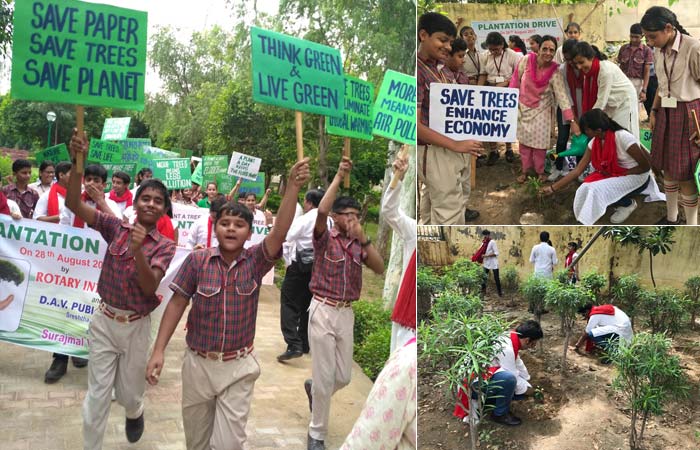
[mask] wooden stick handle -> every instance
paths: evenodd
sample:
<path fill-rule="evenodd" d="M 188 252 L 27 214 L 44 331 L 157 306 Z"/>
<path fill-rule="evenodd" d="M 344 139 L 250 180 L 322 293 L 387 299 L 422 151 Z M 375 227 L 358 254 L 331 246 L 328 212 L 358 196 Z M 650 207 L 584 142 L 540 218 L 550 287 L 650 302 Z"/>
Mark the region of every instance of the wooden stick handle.
<path fill-rule="evenodd" d="M 304 158 L 303 131 L 303 116 L 301 111 L 295 111 L 296 138 L 297 152 L 297 160 L 300 161 Z"/>
<path fill-rule="evenodd" d="M 394 170 L 393 173 L 392 179 L 389 188 L 394 190 L 397 186 L 400 179 L 400 178 L 397 174 L 397 170 Z M 407 146 L 403 145 L 397 155 L 396 159 L 405 159 L 407 155 Z"/>
<path fill-rule="evenodd" d="M 700 123 L 699 125 L 697 114 L 695 110 L 691 110 L 691 113 L 693 117 L 695 125 L 695 129 L 697 134 L 697 138 L 700 138 Z"/>
<path fill-rule="evenodd" d="M 350 159 L 351 149 L 351 145 L 350 138 L 346 137 L 344 138 L 343 155 L 344 156 Z M 349 173 L 345 175 L 344 182 L 344 188 L 347 189 L 350 187 L 350 177 Z"/>
<path fill-rule="evenodd" d="M 78 135 L 82 137 L 84 132 L 84 106 L 78 105 L 76 108 L 76 123 Z M 74 155 L 76 156 L 76 169 L 77 173 L 84 173 L 84 158 L 82 153 Z"/>

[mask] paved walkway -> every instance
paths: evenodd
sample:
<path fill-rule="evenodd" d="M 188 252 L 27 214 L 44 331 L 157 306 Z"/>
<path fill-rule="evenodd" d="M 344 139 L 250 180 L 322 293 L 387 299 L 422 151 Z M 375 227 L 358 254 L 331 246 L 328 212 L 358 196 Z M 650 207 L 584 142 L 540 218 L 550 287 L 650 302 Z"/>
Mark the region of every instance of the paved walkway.
<path fill-rule="evenodd" d="M 65 449 L 76 450 L 82 448 L 82 429 L 81 406 L 87 386 L 87 369 L 76 369 L 70 363 L 66 376 L 56 384 L 48 385 L 43 382 L 44 374 L 51 361 L 50 353 L 0 342 L 0 432 L 3 450 Z M 248 449 L 306 449 L 306 438 L 309 419 L 308 403 L 302 382 L 311 375 L 311 360 L 309 354 L 285 364 L 277 363 L 276 356 L 286 348 L 279 329 L 279 290 L 273 286 L 263 286 L 261 291 L 255 345 L 262 372 L 256 384 L 251 413 L 248 423 Z M 147 386 L 145 408 L 146 429 L 142 438 L 137 444 L 129 444 L 124 433 L 124 409 L 113 401 L 104 443 L 104 449 L 143 449 L 176 450 L 185 449 L 181 412 L 181 362 L 185 346 L 184 317 L 166 351 L 166 362 L 158 387 Z M 364 403 L 372 384 L 356 364 L 350 385 L 335 395 L 332 404 L 329 435 L 326 441 L 328 450 L 339 448 L 350 430 Z"/>

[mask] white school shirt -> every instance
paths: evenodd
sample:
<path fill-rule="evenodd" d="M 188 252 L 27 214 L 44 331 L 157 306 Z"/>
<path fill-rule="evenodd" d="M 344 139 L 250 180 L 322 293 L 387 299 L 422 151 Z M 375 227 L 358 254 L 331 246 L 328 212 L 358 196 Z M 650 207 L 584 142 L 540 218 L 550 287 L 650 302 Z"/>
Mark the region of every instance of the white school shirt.
<path fill-rule="evenodd" d="M 41 182 L 41 180 L 37 180 L 36 182 L 32 183 L 29 184 L 29 187 L 34 189 L 36 191 L 41 195 L 49 191 L 51 187 L 52 183 L 47 187 L 44 186 Z"/>
<path fill-rule="evenodd" d="M 410 217 L 400 210 L 399 205 L 402 181 L 399 181 L 395 189 L 389 188 L 385 191 L 381 206 L 381 214 L 395 233 L 397 233 L 403 242 L 403 272 L 405 273 L 406 269 L 414 250 L 416 249 L 416 220 Z"/>
<path fill-rule="evenodd" d="M 491 239 L 488 244 L 484 255 L 493 254 L 495 256 L 483 256 L 483 268 L 491 270 L 498 269 L 499 267 L 498 262 L 498 258 L 499 252 L 495 240 Z"/>
<path fill-rule="evenodd" d="M 533 246 L 530 257 L 530 262 L 534 264 L 534 273 L 548 278 L 552 278 L 553 270 L 554 265 L 558 264 L 555 249 L 545 242 L 541 242 L 540 244 Z"/>
<path fill-rule="evenodd" d="M 492 366 L 497 366 L 501 367 L 495 372 L 508 371 L 516 377 L 516 383 L 515 394 L 524 394 L 531 385 L 528 381 L 530 376 L 520 356 L 516 357 L 510 336 L 510 332 L 500 337 L 498 344 L 501 346 L 501 352 L 496 356 L 492 362 Z"/>
<path fill-rule="evenodd" d="M 294 261 L 296 261 L 296 253 L 297 249 L 306 249 L 313 248 L 312 238 L 318 212 L 317 208 L 313 208 L 294 220 L 291 225 L 286 236 L 285 242 L 288 247 L 288 256 L 290 264 Z"/>
<path fill-rule="evenodd" d="M 68 207 L 65 207 L 59 211 L 61 211 L 60 215 L 60 219 L 59 223 L 64 225 L 73 226 L 75 215 Z M 105 198 L 107 205 L 114 214 L 118 218 L 122 219 L 122 213 L 116 203 L 112 200 L 108 198 Z M 84 202 L 92 208 L 96 208 L 96 204 L 92 200 L 88 200 Z"/>
<path fill-rule="evenodd" d="M 11 215 L 13 214 L 17 215 L 18 213 L 21 217 L 21 210 L 16 202 L 10 199 L 7 199 L 7 204 Z"/>
<path fill-rule="evenodd" d="M 40 196 L 35 207 L 32 218 L 35 219 L 42 217 L 48 216 L 48 200 L 49 190 Z M 59 216 L 64 209 L 65 203 L 65 198 L 59 193 L 57 193 L 57 197 L 59 210 Z"/>
<path fill-rule="evenodd" d="M 188 248 L 194 248 L 197 244 L 204 246 L 206 249 L 207 243 L 207 235 L 208 231 L 207 229 L 210 216 L 203 216 L 193 224 L 187 244 Z M 215 247 L 218 246 L 218 240 L 214 231 L 214 223 L 212 220 L 211 241 L 211 247 Z"/>
<path fill-rule="evenodd" d="M 615 306 L 613 306 L 615 311 L 614 316 L 602 314 L 591 315 L 586 328 L 586 332 L 591 334 L 596 337 L 612 333 L 617 334 L 627 342 L 630 343 L 633 337 L 633 332 L 630 319 L 623 311 Z"/>

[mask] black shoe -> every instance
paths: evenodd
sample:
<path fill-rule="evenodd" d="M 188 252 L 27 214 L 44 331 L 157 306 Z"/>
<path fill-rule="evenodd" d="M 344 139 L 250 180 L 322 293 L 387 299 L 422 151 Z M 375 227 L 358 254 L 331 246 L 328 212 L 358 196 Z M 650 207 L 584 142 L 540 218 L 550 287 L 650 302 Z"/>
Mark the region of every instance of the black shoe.
<path fill-rule="evenodd" d="M 66 374 L 68 361 L 67 358 L 54 358 L 54 359 L 50 367 L 45 374 L 45 383 L 52 384 L 58 381 Z"/>
<path fill-rule="evenodd" d="M 679 225 L 681 224 L 681 220 L 679 216 L 675 222 L 668 220 L 668 218 L 667 217 L 663 217 L 663 218 L 656 222 L 656 225 Z"/>
<path fill-rule="evenodd" d="M 83 368 L 87 366 L 88 364 L 88 360 L 83 358 L 75 357 L 71 357 L 72 363 L 74 367 L 79 368 Z"/>
<path fill-rule="evenodd" d="M 510 163 L 514 162 L 515 160 L 515 156 L 513 150 L 506 150 L 505 157 L 506 161 Z"/>
<path fill-rule="evenodd" d="M 144 418 L 142 414 L 138 419 L 132 419 L 126 418 L 125 429 L 127 440 L 131 443 L 137 442 L 141 437 L 143 433 L 144 429 Z"/>
<path fill-rule="evenodd" d="M 498 160 L 499 159 L 499 155 L 498 151 L 494 151 L 494 152 L 489 153 L 486 163 L 487 166 L 491 166 L 495 164 Z"/>
<path fill-rule="evenodd" d="M 288 349 L 283 354 L 279 354 L 277 358 L 279 362 L 281 362 L 292 359 L 301 357 L 303 354 L 301 351 L 297 350 Z"/>
<path fill-rule="evenodd" d="M 325 450 L 325 446 L 324 441 L 320 440 L 316 440 L 309 435 L 307 437 L 307 450 Z"/>
<path fill-rule="evenodd" d="M 469 209 L 465 209 L 465 221 L 472 221 L 478 218 L 479 216 L 480 215 L 478 211 Z"/>
<path fill-rule="evenodd" d="M 497 423 L 508 426 L 517 426 L 522 423 L 521 419 L 509 413 L 502 416 L 497 416 L 492 413 L 491 416 L 492 420 Z"/>
<path fill-rule="evenodd" d="M 307 346 L 303 346 L 302 350 L 303 354 L 307 354 L 310 353 L 310 348 L 307 344 Z"/>
<path fill-rule="evenodd" d="M 304 383 L 304 387 L 308 398 L 310 413 L 312 410 L 312 381 L 311 379 L 307 379 Z"/>

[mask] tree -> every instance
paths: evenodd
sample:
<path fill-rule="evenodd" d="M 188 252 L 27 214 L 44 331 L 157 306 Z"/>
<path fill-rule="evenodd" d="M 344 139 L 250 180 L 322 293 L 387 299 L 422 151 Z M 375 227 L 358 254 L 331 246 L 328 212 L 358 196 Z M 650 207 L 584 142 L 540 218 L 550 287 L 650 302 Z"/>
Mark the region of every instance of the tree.
<path fill-rule="evenodd" d="M 665 333 L 671 335 L 679 331 L 682 326 L 684 317 L 687 312 L 688 304 L 687 300 L 680 291 L 672 289 L 660 289 L 653 292 L 649 291 L 643 292 L 640 297 L 641 310 L 647 317 L 646 325 L 650 327 L 652 333 Z"/>
<path fill-rule="evenodd" d="M 10 0 L 0 0 L 0 58 L 6 58 L 10 55 L 8 53 L 9 46 L 12 42 L 13 28 L 13 2 Z"/>
<path fill-rule="evenodd" d="M 594 297 L 591 291 L 583 287 L 557 281 L 553 281 L 549 284 L 545 298 L 545 302 L 546 306 L 558 312 L 561 318 L 565 335 L 562 358 L 561 369 L 563 374 L 566 370 L 566 358 L 569 343 L 579 308 L 593 301 Z"/>
<path fill-rule="evenodd" d="M 695 320 L 697 315 L 700 311 L 700 276 L 694 276 L 685 281 L 686 294 L 689 304 L 689 308 L 691 316 L 691 320 L 690 323 L 691 329 L 695 329 L 696 325 Z"/>
<path fill-rule="evenodd" d="M 547 293 L 549 280 L 545 278 L 532 274 L 523 284 L 521 288 L 521 292 L 529 304 L 529 311 L 533 313 L 536 321 L 540 322 L 544 309 L 544 300 Z"/>
<path fill-rule="evenodd" d="M 687 379 L 678 357 L 670 355 L 671 340 L 662 334 L 651 334 L 643 332 L 635 335 L 631 343 L 615 346 L 608 356 L 617 369 L 617 375 L 613 380 L 612 387 L 623 394 L 631 411 L 630 444 L 631 450 L 640 449 L 649 415 L 662 415 L 664 406 L 670 401 L 687 397 L 690 389 Z"/>
<path fill-rule="evenodd" d="M 0 281 L 13 283 L 18 287 L 24 280 L 24 272 L 18 267 L 13 263 L 8 260 L 0 259 Z"/>
<path fill-rule="evenodd" d="M 611 288 L 612 303 L 621 308 L 627 314 L 631 321 L 632 326 L 634 329 L 634 321 L 638 311 L 642 298 L 646 291 L 643 288 L 640 283 L 638 274 L 631 274 L 620 277 Z"/>
<path fill-rule="evenodd" d="M 582 287 L 586 289 L 590 290 L 594 298 L 594 304 L 602 304 L 601 293 L 603 288 L 606 284 L 605 275 L 599 274 L 594 270 L 593 271 L 588 272 L 582 276 L 580 282 Z"/>
<path fill-rule="evenodd" d="M 503 280 L 502 281 L 504 290 L 510 294 L 510 306 L 514 306 L 515 302 L 515 295 L 518 291 L 521 283 L 520 276 L 517 270 L 514 266 L 508 266 L 503 269 L 502 276 Z"/>

